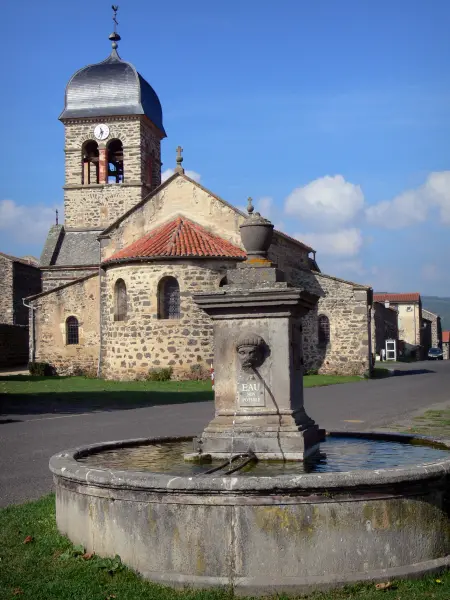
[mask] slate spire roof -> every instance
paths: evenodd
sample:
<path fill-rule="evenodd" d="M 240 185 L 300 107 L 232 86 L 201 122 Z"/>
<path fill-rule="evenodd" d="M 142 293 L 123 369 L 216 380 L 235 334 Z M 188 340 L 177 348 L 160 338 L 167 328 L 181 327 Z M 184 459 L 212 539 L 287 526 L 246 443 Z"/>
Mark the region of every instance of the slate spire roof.
<path fill-rule="evenodd" d="M 114 253 L 106 262 L 126 261 L 134 259 L 157 258 L 229 258 L 241 260 L 246 258 L 246 251 L 211 233 L 198 224 L 182 216 L 178 217 L 154 229 L 141 238 L 125 248 Z"/>

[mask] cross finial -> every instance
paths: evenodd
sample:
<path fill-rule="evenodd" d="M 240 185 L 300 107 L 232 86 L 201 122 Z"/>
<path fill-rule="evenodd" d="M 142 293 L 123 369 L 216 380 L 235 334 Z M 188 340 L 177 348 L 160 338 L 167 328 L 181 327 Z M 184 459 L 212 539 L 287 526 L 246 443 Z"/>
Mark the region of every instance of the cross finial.
<path fill-rule="evenodd" d="M 56 219 L 56 225 L 58 225 L 58 213 L 59 215 L 58 210 L 57 208 L 55 211 L 56 215 L 55 213 Z"/>
<path fill-rule="evenodd" d="M 119 8 L 118 5 L 112 5 L 113 15 L 114 31 L 111 35 L 110 33 L 109 39 L 112 41 L 112 45 L 113 53 L 115 52 L 118 46 L 117 42 L 120 41 L 121 37 L 120 36 L 117 32 L 118 21 L 117 20 L 117 12 Z"/>
<path fill-rule="evenodd" d="M 176 148 L 177 155 L 176 159 L 177 165 L 175 171 L 179 173 L 184 173 L 184 168 L 182 167 L 183 157 L 182 155 L 183 149 L 180 145 Z"/>

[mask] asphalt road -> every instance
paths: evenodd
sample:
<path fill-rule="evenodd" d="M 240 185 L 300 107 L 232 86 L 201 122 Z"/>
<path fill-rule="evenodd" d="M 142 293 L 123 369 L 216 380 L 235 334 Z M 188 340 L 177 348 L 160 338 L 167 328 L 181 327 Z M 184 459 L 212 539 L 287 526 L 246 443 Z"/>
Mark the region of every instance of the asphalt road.
<path fill-rule="evenodd" d="M 149 406 L 142 408 L 104 410 L 79 414 L 75 408 L 67 410 L 64 415 L 40 410 L 34 414 L 6 414 L 2 412 L 0 398 L 0 507 L 37 498 L 52 490 L 52 478 L 48 469 L 48 461 L 51 455 L 62 450 L 90 443 L 112 440 L 168 435 L 193 435 L 200 432 L 213 415 L 213 402 L 207 402 Z M 450 361 L 416 363 L 402 366 L 405 374 L 387 379 L 309 389 L 305 390 L 305 404 L 308 414 L 328 430 L 373 430 L 405 418 L 432 405 L 450 402 Z"/>

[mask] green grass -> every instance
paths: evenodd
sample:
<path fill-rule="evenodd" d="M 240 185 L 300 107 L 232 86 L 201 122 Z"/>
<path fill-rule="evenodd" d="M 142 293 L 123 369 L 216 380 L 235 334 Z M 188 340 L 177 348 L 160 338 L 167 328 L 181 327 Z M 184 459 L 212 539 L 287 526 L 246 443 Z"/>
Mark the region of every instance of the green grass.
<path fill-rule="evenodd" d="M 361 382 L 362 378 L 358 376 L 319 375 L 306 375 L 303 380 L 305 388 L 316 387 L 355 382 Z"/>
<path fill-rule="evenodd" d="M 0 376 L 0 413 L 26 413 L 27 409 L 34 413 L 43 412 L 78 412 L 99 410 L 128 409 L 161 404 L 174 404 L 214 400 L 210 381 L 173 381 L 161 382 L 139 381 L 109 381 L 100 379 L 80 377 L 33 377 L 25 375 Z M 307 375 L 304 379 L 305 388 L 361 381 L 359 376 Z"/>
<path fill-rule="evenodd" d="M 435 437 L 448 438 L 450 439 L 450 407 L 440 410 L 427 410 L 421 415 L 414 418 L 411 426 L 406 431 L 409 433 L 413 433 Z"/>
<path fill-rule="evenodd" d="M 31 503 L 0 509 L 0 599 L 5 600 L 19 598 L 25 600 L 224 600 L 232 600 L 232 593 L 224 588 L 207 591 L 176 591 L 169 588 L 143 581 L 133 572 L 125 568 L 119 560 L 94 557 L 85 560 L 82 555 L 83 548 L 73 547 L 69 541 L 58 533 L 55 525 L 54 496 L 50 495 Z M 374 583 L 325 593 L 315 593 L 308 597 L 314 600 L 381 600 L 422 600 L 427 599 L 450 600 L 450 572 L 420 580 L 392 582 L 392 587 L 385 591 L 376 590 Z M 24 543 L 27 536 L 31 536 L 32 541 Z"/>

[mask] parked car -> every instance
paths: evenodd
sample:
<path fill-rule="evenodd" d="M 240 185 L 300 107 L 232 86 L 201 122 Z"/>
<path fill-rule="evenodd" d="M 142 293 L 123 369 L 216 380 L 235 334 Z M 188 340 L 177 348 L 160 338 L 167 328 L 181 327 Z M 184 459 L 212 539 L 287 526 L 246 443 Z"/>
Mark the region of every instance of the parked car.
<path fill-rule="evenodd" d="M 430 348 L 428 352 L 428 360 L 443 360 L 443 352 L 440 348 L 434 347 L 435 348 Z"/>

